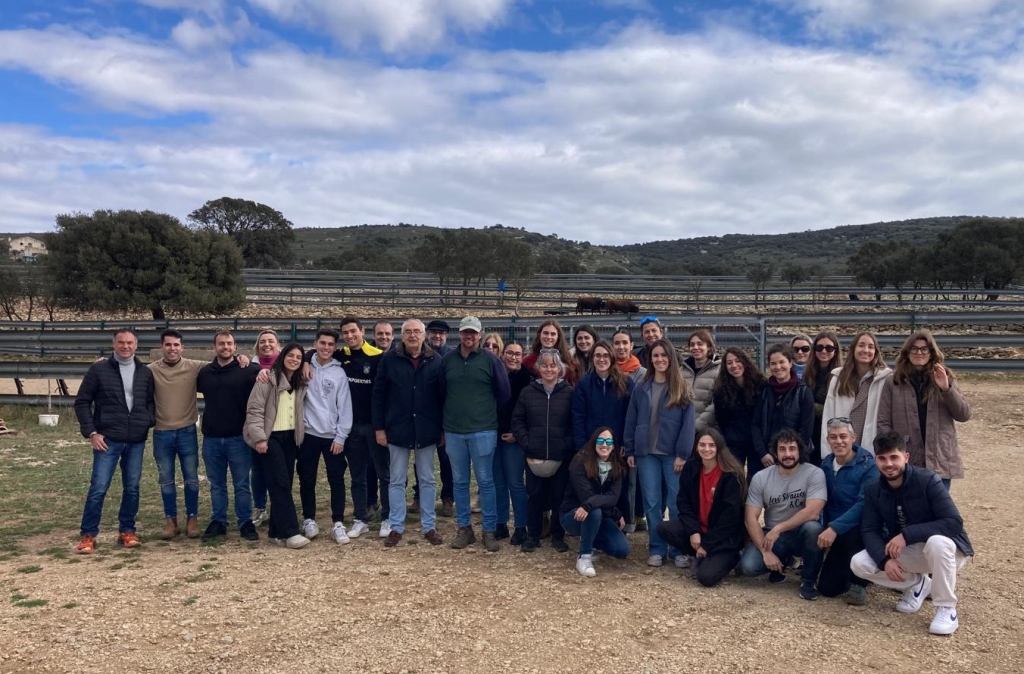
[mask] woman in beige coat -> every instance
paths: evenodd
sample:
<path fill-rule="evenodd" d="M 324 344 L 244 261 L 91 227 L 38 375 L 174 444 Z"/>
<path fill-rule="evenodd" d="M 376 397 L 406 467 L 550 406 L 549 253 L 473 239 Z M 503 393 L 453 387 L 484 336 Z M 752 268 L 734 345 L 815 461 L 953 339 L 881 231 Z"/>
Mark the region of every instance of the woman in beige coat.
<path fill-rule="evenodd" d="M 876 424 L 882 391 L 892 372 L 882 358 L 876 337 L 870 332 L 864 331 L 856 334 L 850 344 L 846 360 L 843 365 L 833 370 L 822 414 L 822 427 L 819 439 L 820 454 L 815 465 L 820 465 L 820 461 L 831 453 L 827 440 L 827 421 L 837 417 L 848 417 L 857 438 L 856 442 L 873 453 L 873 441 L 876 434 Z"/>
<path fill-rule="evenodd" d="M 249 397 L 245 425 L 243 430 L 244 440 L 256 451 L 257 463 L 269 491 L 270 503 L 269 536 L 280 545 L 292 548 L 301 548 L 310 542 L 301 535 L 292 491 L 297 452 L 304 436 L 303 409 L 306 387 L 302 374 L 304 350 L 296 343 L 290 343 L 282 349 L 270 371 L 269 383 L 257 381 Z"/>
<path fill-rule="evenodd" d="M 955 422 L 967 422 L 971 416 L 971 409 L 959 390 L 953 372 L 944 366 L 944 356 L 929 330 L 919 330 L 911 335 L 904 343 L 897 358 L 894 374 L 883 388 L 879 408 L 877 428 L 878 435 L 894 430 L 903 437 L 912 465 L 925 467 L 939 475 L 948 490 L 952 479 L 964 477 L 964 471 L 957 440 Z"/>

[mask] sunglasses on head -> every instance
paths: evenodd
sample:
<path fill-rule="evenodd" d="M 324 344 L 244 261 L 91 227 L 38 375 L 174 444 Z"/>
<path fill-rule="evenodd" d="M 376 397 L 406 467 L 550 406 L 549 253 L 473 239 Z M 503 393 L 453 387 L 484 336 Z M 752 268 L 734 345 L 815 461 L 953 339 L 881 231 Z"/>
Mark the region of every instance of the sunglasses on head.
<path fill-rule="evenodd" d="M 614 446 L 614 440 L 610 438 L 604 438 L 598 437 L 595 441 L 596 446 Z"/>
<path fill-rule="evenodd" d="M 641 328 L 647 324 L 652 322 L 657 323 L 660 325 L 658 317 L 653 315 L 650 315 L 643 317 L 639 320 L 639 324 Z"/>
<path fill-rule="evenodd" d="M 812 347 L 808 346 L 794 346 L 793 349 L 795 352 L 802 353 L 809 353 Z"/>
<path fill-rule="evenodd" d="M 829 353 L 833 353 L 836 351 L 836 347 L 832 345 L 818 344 L 814 346 L 814 350 L 819 353 L 824 352 Z"/>

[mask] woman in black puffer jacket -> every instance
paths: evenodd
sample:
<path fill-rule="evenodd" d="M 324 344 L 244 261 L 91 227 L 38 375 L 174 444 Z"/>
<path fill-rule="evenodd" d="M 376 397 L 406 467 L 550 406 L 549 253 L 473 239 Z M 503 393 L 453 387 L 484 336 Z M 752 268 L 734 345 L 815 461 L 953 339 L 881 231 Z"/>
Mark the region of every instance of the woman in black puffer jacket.
<path fill-rule="evenodd" d="M 753 441 L 755 454 L 760 460 L 760 467 L 767 467 L 774 464 L 770 444 L 771 438 L 783 428 L 793 429 L 805 442 L 805 457 L 813 452 L 817 439 L 813 437 L 815 413 L 814 408 L 814 397 L 811 391 L 795 374 L 793 367 L 794 357 L 789 345 L 777 344 L 768 349 L 767 356 L 771 376 L 761 393 L 753 420 Z M 747 474 L 748 484 L 757 470 Z"/>
<path fill-rule="evenodd" d="M 568 479 L 569 463 L 574 455 L 571 404 L 573 387 L 564 380 L 566 366 L 556 349 L 542 349 L 535 365 L 540 377 L 522 390 L 512 414 L 512 433 L 524 452 L 527 460 L 526 480 L 527 496 L 527 539 L 522 546 L 523 552 L 532 552 L 540 546 L 543 511 L 562 502 Z M 564 538 L 564 530 L 557 518 L 551 518 L 551 545 L 556 551 L 563 552 L 569 550 Z"/>

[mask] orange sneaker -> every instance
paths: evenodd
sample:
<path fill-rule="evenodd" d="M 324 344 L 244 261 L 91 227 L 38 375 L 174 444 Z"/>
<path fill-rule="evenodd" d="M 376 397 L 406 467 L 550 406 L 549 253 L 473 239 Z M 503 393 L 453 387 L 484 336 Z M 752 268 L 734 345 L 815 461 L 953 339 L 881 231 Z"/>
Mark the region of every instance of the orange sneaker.
<path fill-rule="evenodd" d="M 123 532 L 119 534 L 118 541 L 119 545 L 126 548 L 132 548 L 139 547 L 142 543 L 134 532 Z"/>
<path fill-rule="evenodd" d="M 95 537 L 90 535 L 83 535 L 75 550 L 76 554 L 93 554 L 95 550 Z"/>

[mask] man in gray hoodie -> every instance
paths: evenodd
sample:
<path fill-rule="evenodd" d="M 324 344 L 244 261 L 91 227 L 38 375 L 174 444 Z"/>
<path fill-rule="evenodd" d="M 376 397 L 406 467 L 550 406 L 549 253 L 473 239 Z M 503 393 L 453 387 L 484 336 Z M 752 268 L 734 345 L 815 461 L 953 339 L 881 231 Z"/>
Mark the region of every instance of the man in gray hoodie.
<path fill-rule="evenodd" d="M 344 479 L 347 463 L 344 453 L 344 444 L 352 428 L 353 416 L 348 379 L 341 365 L 333 356 L 340 334 L 332 329 L 321 329 L 316 333 L 315 355 L 311 360 L 312 378 L 309 382 L 304 407 L 305 436 L 298 452 L 297 467 L 303 516 L 302 534 L 310 540 L 319 534 L 319 528 L 316 522 L 316 485 L 319 462 L 322 454 L 331 492 L 331 505 L 333 525 L 332 538 L 339 544 L 349 543 L 349 539 L 343 522 L 346 498 Z"/>

